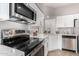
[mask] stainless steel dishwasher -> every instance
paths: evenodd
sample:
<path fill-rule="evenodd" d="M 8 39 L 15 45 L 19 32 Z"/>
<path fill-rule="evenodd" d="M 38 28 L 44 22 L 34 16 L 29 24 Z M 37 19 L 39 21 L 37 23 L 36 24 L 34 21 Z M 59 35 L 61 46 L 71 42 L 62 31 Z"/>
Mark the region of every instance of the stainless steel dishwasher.
<path fill-rule="evenodd" d="M 71 51 L 76 51 L 76 44 L 77 44 L 76 40 L 76 36 L 62 36 L 62 49 L 73 50 Z"/>

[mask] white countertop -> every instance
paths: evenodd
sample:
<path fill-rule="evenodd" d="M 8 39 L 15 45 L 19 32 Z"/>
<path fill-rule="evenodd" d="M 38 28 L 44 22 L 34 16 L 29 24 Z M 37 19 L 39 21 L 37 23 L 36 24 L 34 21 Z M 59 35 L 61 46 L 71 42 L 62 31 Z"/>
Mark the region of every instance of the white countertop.
<path fill-rule="evenodd" d="M 79 35 L 75 34 L 61 34 L 59 35 L 71 36 L 79 36 Z"/>
<path fill-rule="evenodd" d="M 10 47 L 4 45 L 0 45 L 0 56 L 23 56 L 24 54 L 25 53 L 21 51 Z"/>
<path fill-rule="evenodd" d="M 29 37 L 39 38 L 44 39 L 48 37 L 48 35 L 44 34 L 40 34 L 36 36 L 29 35 L 31 36 Z"/>

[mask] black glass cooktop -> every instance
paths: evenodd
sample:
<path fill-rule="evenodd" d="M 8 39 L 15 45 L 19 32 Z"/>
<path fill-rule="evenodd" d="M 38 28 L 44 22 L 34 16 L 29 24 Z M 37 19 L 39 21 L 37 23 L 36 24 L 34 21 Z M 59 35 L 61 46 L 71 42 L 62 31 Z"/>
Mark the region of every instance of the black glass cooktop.
<path fill-rule="evenodd" d="M 41 43 L 41 41 L 39 41 L 39 38 L 30 39 L 28 35 L 19 35 L 21 36 L 17 36 L 9 38 L 2 39 L 2 44 L 8 46 L 22 51 L 25 52 L 25 55 L 29 54 L 33 49 Z"/>

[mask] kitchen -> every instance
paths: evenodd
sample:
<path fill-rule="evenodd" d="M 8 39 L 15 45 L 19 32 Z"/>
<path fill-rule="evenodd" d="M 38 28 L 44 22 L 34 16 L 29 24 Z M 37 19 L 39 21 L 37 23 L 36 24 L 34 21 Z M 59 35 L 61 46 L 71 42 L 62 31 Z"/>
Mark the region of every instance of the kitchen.
<path fill-rule="evenodd" d="M 79 34 L 79 25 L 78 27 L 79 21 L 79 3 L 0 3 L 0 55 L 3 56 L 3 55 L 8 56 L 79 56 L 79 38 L 78 40 Z"/>

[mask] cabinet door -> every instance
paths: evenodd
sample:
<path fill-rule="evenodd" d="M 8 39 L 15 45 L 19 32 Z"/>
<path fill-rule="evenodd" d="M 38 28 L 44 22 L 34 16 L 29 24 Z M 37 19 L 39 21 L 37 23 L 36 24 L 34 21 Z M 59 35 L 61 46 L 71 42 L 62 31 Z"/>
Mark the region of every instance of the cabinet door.
<path fill-rule="evenodd" d="M 56 27 L 62 27 L 63 26 L 62 22 L 63 24 L 62 20 L 62 16 L 57 16 L 56 21 Z"/>
<path fill-rule="evenodd" d="M 9 3 L 0 3 L 0 21 L 8 20 L 9 18 Z"/>
<path fill-rule="evenodd" d="M 74 25 L 74 16 L 72 15 L 67 15 L 63 16 L 59 16 L 55 19 L 57 19 L 57 22 L 56 27 L 73 27 Z"/>
<path fill-rule="evenodd" d="M 48 50 L 51 51 L 57 49 L 58 49 L 58 42 L 57 35 L 50 35 L 49 37 L 48 46 Z"/>
<path fill-rule="evenodd" d="M 57 34 L 59 35 L 57 35 L 58 43 L 58 49 L 60 49 L 61 51 L 62 47 L 62 35 Z"/>
<path fill-rule="evenodd" d="M 67 16 L 62 16 L 63 24 L 64 26 L 62 27 L 73 27 L 74 25 L 74 19 L 73 15 L 65 15 Z"/>
<path fill-rule="evenodd" d="M 44 50 L 44 55 L 47 56 L 48 52 L 48 38 L 45 39 Z"/>

